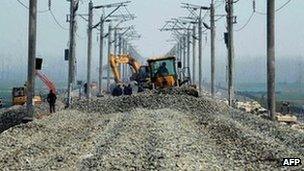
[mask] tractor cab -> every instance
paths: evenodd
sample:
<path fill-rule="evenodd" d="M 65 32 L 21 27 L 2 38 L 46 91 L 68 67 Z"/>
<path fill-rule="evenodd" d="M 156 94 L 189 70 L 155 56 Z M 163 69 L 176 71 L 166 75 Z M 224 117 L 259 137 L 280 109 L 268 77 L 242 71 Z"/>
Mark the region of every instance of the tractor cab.
<path fill-rule="evenodd" d="M 148 61 L 148 65 L 150 69 L 150 72 L 151 82 L 156 88 L 160 88 L 173 87 L 178 85 L 177 83 L 178 77 L 176 69 L 176 58 L 174 57 L 164 57 L 166 58 L 149 59 Z"/>

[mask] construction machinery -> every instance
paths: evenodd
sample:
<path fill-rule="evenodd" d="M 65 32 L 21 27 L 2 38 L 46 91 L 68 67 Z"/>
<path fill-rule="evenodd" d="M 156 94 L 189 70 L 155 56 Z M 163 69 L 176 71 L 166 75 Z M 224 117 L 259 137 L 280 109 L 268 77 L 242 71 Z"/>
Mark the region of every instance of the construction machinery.
<path fill-rule="evenodd" d="M 147 60 L 147 65 L 142 65 L 135 59 L 131 55 L 127 54 L 119 55 L 112 55 L 111 53 L 109 60 L 110 66 L 114 75 L 114 79 L 117 84 L 123 84 L 121 77 L 119 69 L 120 64 L 130 64 L 132 71 L 132 75 L 130 80 L 135 80 L 138 84 L 138 85 L 143 87 L 153 89 L 151 88 L 160 89 L 170 87 L 180 86 L 185 83 L 189 81 L 190 76 L 185 80 L 181 80 L 178 76 L 177 66 L 175 57 L 168 57 L 152 58 Z"/>
<path fill-rule="evenodd" d="M 12 105 L 24 105 L 26 102 L 27 98 L 26 93 L 27 95 L 26 84 L 22 87 L 14 87 L 12 90 Z M 41 79 L 43 83 L 47 86 L 48 90 L 52 90 L 55 94 L 56 93 L 56 89 L 54 83 L 50 80 L 49 80 L 45 74 L 40 71 L 37 70 L 36 72 L 36 76 Z M 33 100 L 33 104 L 38 105 L 42 103 L 42 97 L 40 96 L 34 96 Z"/>
<path fill-rule="evenodd" d="M 15 105 L 24 105 L 26 102 L 26 88 L 24 87 L 14 87 L 12 90 L 12 104 Z"/>
<path fill-rule="evenodd" d="M 121 78 L 121 73 L 119 69 L 121 64 L 127 64 L 131 66 L 132 75 L 130 78 L 131 81 L 135 81 L 139 84 L 147 88 L 150 87 L 149 82 L 150 84 L 149 70 L 148 66 L 144 66 L 140 64 L 137 60 L 129 55 L 123 54 L 125 55 L 115 55 L 111 54 L 109 60 L 110 65 L 116 84 L 123 84 L 123 82 Z"/>
<path fill-rule="evenodd" d="M 147 60 L 150 71 L 150 74 L 151 82 L 154 86 L 156 88 L 162 88 L 178 86 L 179 85 L 178 78 L 177 70 L 175 66 L 176 66 L 176 61 L 175 57 L 162 57 L 164 58 L 159 58 L 149 59 Z"/>

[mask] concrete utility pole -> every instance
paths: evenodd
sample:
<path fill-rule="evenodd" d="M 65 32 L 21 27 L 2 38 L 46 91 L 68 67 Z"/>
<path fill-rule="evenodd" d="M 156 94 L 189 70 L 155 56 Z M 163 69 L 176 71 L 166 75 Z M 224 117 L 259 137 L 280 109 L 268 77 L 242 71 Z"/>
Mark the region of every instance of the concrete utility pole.
<path fill-rule="evenodd" d="M 186 35 L 183 35 L 182 40 L 183 38 L 183 44 L 182 42 L 183 46 L 183 68 L 185 69 L 187 65 L 186 66 L 187 50 L 186 52 L 187 48 Z"/>
<path fill-rule="evenodd" d="M 178 59 L 180 62 L 182 58 L 181 51 L 182 51 L 181 42 L 179 38 L 178 45 Z"/>
<path fill-rule="evenodd" d="M 118 55 L 118 28 L 113 28 L 114 30 L 114 35 L 113 40 L 114 38 L 113 42 L 114 40 L 114 55 Z M 121 67 L 119 67 L 119 72 L 121 75 Z"/>
<path fill-rule="evenodd" d="M 67 107 L 70 107 L 72 100 L 71 94 L 73 87 L 75 83 L 75 39 L 76 23 L 75 19 L 76 13 L 75 4 L 75 0 L 70 0 L 70 31 L 69 35 L 70 39 L 69 52 L 69 63 L 68 82 L 68 98 Z"/>
<path fill-rule="evenodd" d="M 187 66 L 189 70 L 190 68 L 190 52 L 191 40 L 191 36 L 189 28 L 187 31 L 187 63 L 186 68 Z M 190 79 L 191 81 L 191 77 L 190 75 Z M 192 84 L 192 81 L 191 82 Z"/>
<path fill-rule="evenodd" d="M 92 29 L 93 17 L 93 4 L 91 0 L 89 3 L 89 10 L 88 27 L 87 33 L 88 35 L 88 41 L 87 58 L 87 92 L 86 97 L 89 98 L 90 98 L 91 94 L 91 87 L 90 89 L 91 81 L 91 69 L 92 51 L 92 33 L 93 27 Z"/>
<path fill-rule="evenodd" d="M 183 56 L 184 52 L 183 54 L 184 49 L 183 44 L 183 39 L 181 35 L 179 39 L 180 47 L 180 61 L 182 65 L 182 66 L 180 70 L 180 79 L 183 80 L 183 76 L 182 71 L 181 73 L 183 66 L 184 68 L 183 60 Z"/>
<path fill-rule="evenodd" d="M 268 0 L 267 3 L 267 79 L 268 99 L 268 108 L 270 117 L 273 121 L 275 119 L 276 111 L 275 112 L 276 105 L 275 86 L 275 0 Z"/>
<path fill-rule="evenodd" d="M 215 33 L 215 13 L 214 4 L 214 0 L 211 0 L 210 11 L 210 19 L 211 39 L 211 93 L 212 97 L 214 97 L 215 89 Z"/>
<path fill-rule="evenodd" d="M 201 93 L 202 89 L 202 19 L 200 14 L 198 21 L 198 32 L 199 32 L 198 34 L 199 38 L 198 36 L 199 42 L 199 60 L 198 64 L 199 68 L 199 90 Z"/>
<path fill-rule="evenodd" d="M 121 55 L 122 53 L 122 35 L 120 32 L 118 35 L 118 54 Z M 120 70 L 121 78 L 124 78 L 124 64 L 121 64 L 120 68 L 121 72 Z"/>
<path fill-rule="evenodd" d="M 117 28 L 114 28 L 114 38 L 113 36 L 114 42 L 114 55 L 117 55 L 117 46 L 118 44 L 117 39 L 118 41 L 117 37 L 118 33 Z"/>
<path fill-rule="evenodd" d="M 27 117 L 23 119 L 29 121 L 33 120 L 34 114 L 34 110 L 33 99 L 35 92 L 35 70 L 36 50 L 36 37 L 37 17 L 37 0 L 30 0 L 29 5 L 29 28 L 28 47 L 28 67 L 27 86 Z"/>
<path fill-rule="evenodd" d="M 192 38 L 192 58 L 193 56 L 192 63 L 192 80 L 194 81 L 192 81 L 194 85 L 196 82 L 196 27 L 194 24 L 192 32 L 193 35 Z"/>
<path fill-rule="evenodd" d="M 112 44 L 112 23 L 109 24 L 108 33 L 108 56 L 107 60 L 108 62 L 111 54 Z M 107 91 L 110 92 L 110 66 L 108 66 L 107 71 Z"/>
<path fill-rule="evenodd" d="M 234 22 L 233 9 L 233 0 L 228 0 L 227 3 L 227 17 L 228 41 L 228 97 L 230 107 L 232 104 L 233 106 L 234 94 L 234 35 L 233 26 Z"/>
<path fill-rule="evenodd" d="M 182 37 L 181 36 L 177 39 L 179 39 L 179 50 L 180 48 L 179 53 L 179 59 L 182 64 L 183 56 L 183 52 L 182 41 Z"/>
<path fill-rule="evenodd" d="M 121 35 L 121 53 L 124 54 L 125 54 L 125 41 L 123 37 Z M 127 70 L 126 65 L 123 65 L 122 76 L 123 78 L 127 77 L 126 72 L 126 68 Z"/>
<path fill-rule="evenodd" d="M 125 41 L 123 37 L 121 35 L 120 39 L 121 37 L 120 41 L 121 39 L 120 43 L 121 41 L 121 53 L 124 54 L 125 54 Z M 125 78 L 126 76 L 126 65 L 123 65 L 123 68 L 122 75 L 123 73 L 122 77 Z"/>
<path fill-rule="evenodd" d="M 100 50 L 99 53 L 100 51 L 99 66 L 99 84 L 98 88 L 99 86 L 98 93 L 100 95 L 102 95 L 102 88 L 103 72 L 103 53 L 104 49 L 103 51 L 104 35 L 104 29 L 103 14 L 100 19 L 100 47 L 99 45 Z"/>
<path fill-rule="evenodd" d="M 123 39 L 124 44 L 123 49 L 124 53 L 123 51 L 124 54 L 129 54 L 128 47 L 128 43 L 126 39 Z M 126 65 L 125 76 L 127 77 L 129 74 L 129 67 L 130 66 Z"/>

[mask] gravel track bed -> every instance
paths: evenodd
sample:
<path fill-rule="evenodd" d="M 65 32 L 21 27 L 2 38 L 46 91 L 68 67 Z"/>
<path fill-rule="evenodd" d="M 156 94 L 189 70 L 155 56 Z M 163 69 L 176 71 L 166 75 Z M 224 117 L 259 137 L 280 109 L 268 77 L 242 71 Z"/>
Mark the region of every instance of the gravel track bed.
<path fill-rule="evenodd" d="M 96 143 L 99 144 L 94 155 L 90 158 L 83 160 L 81 170 L 167 170 L 208 170 L 217 168 L 218 169 L 228 167 L 229 161 L 221 157 L 221 152 L 216 148 L 214 140 L 209 139 L 207 135 L 201 133 L 195 126 L 190 118 L 182 113 L 168 109 L 154 110 L 137 109 L 131 112 L 131 118 L 124 121 L 124 125 L 118 129 L 115 129 L 115 132 L 104 132 L 103 141 Z M 110 143 L 106 137 L 112 136 L 118 134 L 116 131 L 121 131 L 119 137 Z"/>
<path fill-rule="evenodd" d="M 77 161 L 84 155 L 86 155 L 93 145 L 92 142 L 95 137 L 95 134 L 107 124 L 102 123 L 98 124 L 95 122 L 103 121 L 103 116 L 83 113 L 76 111 L 64 111 L 43 120 L 37 120 L 31 123 L 19 125 L 1 134 L 0 139 L 0 167 L 4 170 L 45 170 L 71 168 L 75 167 Z"/>
<path fill-rule="evenodd" d="M 177 96 L 170 94 L 138 94 L 140 95 L 117 97 L 104 97 L 99 99 L 81 100 L 75 103 L 72 110 L 62 111 L 41 120 L 36 120 L 31 123 L 18 125 L 0 134 L 0 169 L 5 170 L 209 170 L 304 170 L 303 166 L 296 168 L 281 168 L 280 163 L 283 157 L 299 157 L 304 160 L 303 146 L 304 140 L 304 133 L 282 125 L 249 114 L 245 114 L 237 110 L 231 109 L 224 104 L 206 97 L 197 98 L 181 94 Z"/>

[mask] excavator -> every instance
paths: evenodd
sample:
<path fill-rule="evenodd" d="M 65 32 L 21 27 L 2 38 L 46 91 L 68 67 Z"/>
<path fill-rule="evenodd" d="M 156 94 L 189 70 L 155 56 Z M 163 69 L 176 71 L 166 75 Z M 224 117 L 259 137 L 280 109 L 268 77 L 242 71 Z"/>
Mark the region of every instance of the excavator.
<path fill-rule="evenodd" d="M 22 87 L 14 87 L 12 90 L 12 105 L 23 105 L 25 104 L 27 99 L 26 94 L 26 84 Z M 48 90 L 52 90 L 55 94 L 56 92 L 56 88 L 53 82 L 50 80 L 48 78 L 45 74 L 40 71 L 37 70 L 36 72 L 36 76 L 47 86 Z M 34 104 L 38 105 L 42 103 L 42 99 L 41 96 L 34 96 L 33 100 L 34 102 Z"/>
<path fill-rule="evenodd" d="M 123 84 L 123 82 L 121 78 L 121 74 L 119 70 L 120 65 L 123 64 L 127 64 L 131 66 L 132 75 L 130 78 L 131 81 L 135 81 L 139 84 L 138 85 L 146 88 L 150 88 L 151 87 L 150 83 L 149 70 L 148 66 L 144 66 L 140 64 L 137 60 L 129 55 L 125 54 L 121 55 L 115 55 L 111 54 L 109 59 L 110 67 L 111 67 L 114 78 L 115 83 L 118 84 Z"/>
<path fill-rule="evenodd" d="M 190 80 L 182 80 L 178 78 L 178 74 L 176 67 L 176 57 L 170 57 L 152 58 L 147 60 L 148 65 L 142 65 L 134 58 L 130 54 L 116 55 L 111 54 L 109 60 L 110 66 L 112 70 L 116 84 L 122 84 L 121 76 L 118 68 L 119 68 L 120 64 L 129 64 L 132 68 L 132 73 L 131 80 L 135 80 L 138 84 L 140 86 L 151 89 L 155 88 L 156 89 L 161 89 L 171 87 L 180 86 Z"/>

